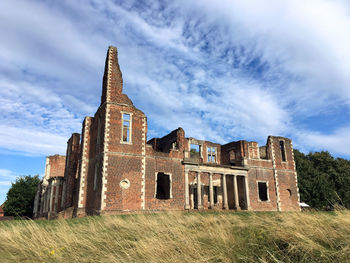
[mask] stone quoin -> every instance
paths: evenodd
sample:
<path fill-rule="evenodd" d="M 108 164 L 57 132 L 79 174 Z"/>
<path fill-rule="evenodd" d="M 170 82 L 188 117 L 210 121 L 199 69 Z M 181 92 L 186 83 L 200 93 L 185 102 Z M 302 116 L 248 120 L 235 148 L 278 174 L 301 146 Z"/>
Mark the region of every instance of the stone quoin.
<path fill-rule="evenodd" d="M 178 210 L 242 210 L 265 211 L 299 211 L 299 195 L 292 143 L 290 139 L 276 136 L 269 136 L 265 146 L 259 146 L 257 142 L 250 142 L 243 140 L 231 142 L 223 145 L 208 141 L 185 137 L 185 132 L 181 127 L 160 138 L 153 138 L 147 142 L 147 118 L 143 112 L 135 107 L 127 95 L 123 93 L 123 81 L 118 62 L 116 47 L 109 47 L 107 54 L 103 79 L 101 103 L 94 116 L 85 118 L 82 124 L 82 134 L 74 133 L 68 141 L 66 156 L 55 155 L 47 157 L 45 175 L 38 187 L 34 205 L 34 218 L 80 217 L 87 215 L 94 215 L 120 213 L 131 211 Z"/>

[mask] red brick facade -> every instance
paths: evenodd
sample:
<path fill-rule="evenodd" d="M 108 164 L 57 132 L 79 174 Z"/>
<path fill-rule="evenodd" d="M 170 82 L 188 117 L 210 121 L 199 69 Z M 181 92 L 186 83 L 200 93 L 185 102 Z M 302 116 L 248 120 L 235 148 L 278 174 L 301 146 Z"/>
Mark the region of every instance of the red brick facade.
<path fill-rule="evenodd" d="M 82 135 L 74 133 L 67 143 L 67 158 L 55 156 L 48 157 L 47 161 L 52 166 L 43 181 L 39 186 L 34 211 L 35 217 L 47 216 L 52 217 L 56 216 L 69 217 L 99 214 L 119 213 L 125 211 L 205 209 L 221 209 L 279 211 L 299 210 L 299 195 L 291 140 L 283 137 L 269 136 L 266 145 L 259 147 L 258 143 L 241 140 L 222 145 L 215 143 L 186 137 L 183 129 L 179 128 L 164 137 L 147 140 L 147 119 L 144 113 L 135 107 L 127 95 L 122 93 L 123 85 L 122 74 L 119 67 L 116 47 L 110 47 L 107 53 L 102 92 L 101 103 L 94 116 L 85 118 L 82 127 Z M 66 160 L 59 165 L 57 159 Z M 48 210 L 46 203 L 51 204 Z"/>
<path fill-rule="evenodd" d="M 0 217 L 4 217 L 4 212 L 3 208 L 4 204 L 3 204 L 1 205 L 0 206 Z"/>

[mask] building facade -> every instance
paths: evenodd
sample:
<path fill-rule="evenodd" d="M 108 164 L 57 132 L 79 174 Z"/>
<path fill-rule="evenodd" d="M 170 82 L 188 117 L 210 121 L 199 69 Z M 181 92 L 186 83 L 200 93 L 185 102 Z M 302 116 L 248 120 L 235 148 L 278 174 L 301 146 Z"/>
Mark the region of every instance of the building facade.
<path fill-rule="evenodd" d="M 101 103 L 94 116 L 84 118 L 81 136 L 75 132 L 68 141 L 66 156 L 52 156 L 47 158 L 45 177 L 38 187 L 33 216 L 50 218 L 119 213 L 129 211 L 210 209 L 272 211 L 284 211 L 299 210 L 299 196 L 292 142 L 288 138 L 273 136 L 268 137 L 266 145 L 259 147 L 258 143 L 241 140 L 222 145 L 217 143 L 185 137 L 185 132 L 181 127 L 161 138 L 153 138 L 147 142 L 147 118 L 143 112 L 135 107 L 127 95 L 123 93 L 123 83 L 122 74 L 119 67 L 116 47 L 109 47 L 107 54 L 103 79 Z M 60 159 L 65 165 L 53 165 L 55 159 Z"/>

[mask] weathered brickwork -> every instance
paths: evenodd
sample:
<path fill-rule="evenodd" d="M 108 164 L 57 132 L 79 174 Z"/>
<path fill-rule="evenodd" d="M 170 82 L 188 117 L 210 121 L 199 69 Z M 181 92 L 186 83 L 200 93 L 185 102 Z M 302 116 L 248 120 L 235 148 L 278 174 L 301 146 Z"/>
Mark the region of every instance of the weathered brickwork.
<path fill-rule="evenodd" d="M 55 155 L 47 158 L 45 177 L 38 187 L 34 210 L 35 217 L 76 217 L 88 215 L 121 213 L 131 211 L 210 209 L 270 211 L 284 211 L 299 210 L 299 196 L 292 144 L 291 140 L 283 137 L 269 136 L 266 145 L 259 146 L 257 142 L 236 141 L 221 145 L 217 143 L 185 137 L 185 132 L 181 127 L 160 138 L 154 138 L 147 141 L 147 119 L 144 113 L 135 107 L 127 95 L 123 93 L 123 81 L 118 62 L 117 49 L 111 46 L 107 53 L 102 88 L 101 104 L 93 117 L 86 117 L 83 122 L 81 136 L 75 132 L 67 143 L 67 157 Z"/>

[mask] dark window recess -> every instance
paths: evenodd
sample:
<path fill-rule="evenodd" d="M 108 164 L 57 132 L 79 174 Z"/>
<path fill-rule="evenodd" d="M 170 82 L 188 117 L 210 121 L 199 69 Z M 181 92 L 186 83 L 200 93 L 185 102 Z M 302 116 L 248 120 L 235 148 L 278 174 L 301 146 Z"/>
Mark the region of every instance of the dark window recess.
<path fill-rule="evenodd" d="M 157 187 L 156 198 L 159 199 L 165 200 L 170 198 L 170 179 L 169 175 L 162 173 L 158 173 L 157 176 Z"/>
<path fill-rule="evenodd" d="M 218 187 L 217 186 L 213 186 L 213 192 L 214 200 L 214 204 L 218 203 L 217 202 Z M 208 195 L 208 202 L 211 202 L 210 197 L 210 190 L 209 186 L 205 187 L 207 188 L 206 191 Z"/>
<path fill-rule="evenodd" d="M 285 141 L 280 141 L 280 147 L 282 159 L 282 161 L 286 161 L 285 147 L 284 142 Z"/>
<path fill-rule="evenodd" d="M 261 201 L 268 201 L 267 187 L 267 183 L 265 182 L 258 182 L 259 199 Z"/>

